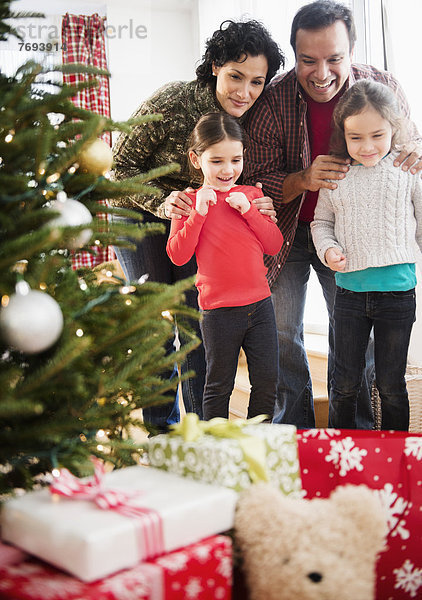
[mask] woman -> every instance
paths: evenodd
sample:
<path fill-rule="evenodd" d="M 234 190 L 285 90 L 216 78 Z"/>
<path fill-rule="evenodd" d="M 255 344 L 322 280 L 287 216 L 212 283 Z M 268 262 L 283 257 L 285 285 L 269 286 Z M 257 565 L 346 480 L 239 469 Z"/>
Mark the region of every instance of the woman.
<path fill-rule="evenodd" d="M 162 87 L 139 107 L 132 117 L 155 113 L 163 114 L 162 120 L 142 124 L 118 139 L 114 149 L 116 179 L 124 179 L 173 162 L 179 163 L 181 171 L 152 181 L 154 186 L 160 188 L 165 199 L 143 194 L 130 195 L 117 205 L 139 210 L 143 214 L 144 222 L 157 222 L 167 216 L 183 213 L 183 208 L 178 208 L 176 204 L 192 204 L 184 190 L 191 184 L 187 153 L 188 138 L 200 117 L 209 112 L 224 111 L 235 117 L 242 119 L 280 67 L 284 65 L 284 56 L 263 26 L 257 21 L 251 20 L 244 22 L 225 21 L 206 43 L 206 51 L 202 62 L 196 70 L 197 79 L 190 82 L 173 82 Z M 196 274 L 196 263 L 194 258 L 182 267 L 173 266 L 166 253 L 166 243 L 170 227 L 170 221 L 164 221 L 168 230 L 165 234 L 150 236 L 138 243 L 136 253 L 124 248 L 115 248 L 118 258 L 128 279 L 135 280 L 147 272 L 150 280 L 171 283 Z M 202 418 L 202 398 L 205 376 L 205 363 L 203 345 L 189 354 L 181 372 L 193 369 L 197 376 L 182 383 L 183 400 L 187 411 L 195 412 Z M 178 406 L 171 404 L 144 410 L 144 420 L 165 429 L 165 425 L 178 420 Z M 258 198 L 255 203 L 261 212 L 272 215 L 272 202 L 267 198 Z M 197 290 L 192 290 L 187 294 L 186 303 L 197 309 Z M 200 337 L 199 327 L 196 323 L 196 333 Z M 199 178 L 192 183 L 200 185 Z"/>

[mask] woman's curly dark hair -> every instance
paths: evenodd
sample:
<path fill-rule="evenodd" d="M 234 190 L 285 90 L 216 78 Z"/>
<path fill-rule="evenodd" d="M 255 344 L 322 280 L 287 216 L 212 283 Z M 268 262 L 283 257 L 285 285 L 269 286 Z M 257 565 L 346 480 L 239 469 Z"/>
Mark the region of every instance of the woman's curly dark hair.
<path fill-rule="evenodd" d="M 284 67 L 285 61 L 284 54 L 263 25 L 256 20 L 252 20 L 236 22 L 231 20 L 226 20 L 220 26 L 206 42 L 206 49 L 202 62 L 196 69 L 197 81 L 202 85 L 210 84 L 215 88 L 215 78 L 212 73 L 212 66 L 222 66 L 230 61 L 241 62 L 246 59 L 246 54 L 252 56 L 264 55 L 268 62 L 268 69 L 265 84 L 269 83 L 281 66 Z"/>

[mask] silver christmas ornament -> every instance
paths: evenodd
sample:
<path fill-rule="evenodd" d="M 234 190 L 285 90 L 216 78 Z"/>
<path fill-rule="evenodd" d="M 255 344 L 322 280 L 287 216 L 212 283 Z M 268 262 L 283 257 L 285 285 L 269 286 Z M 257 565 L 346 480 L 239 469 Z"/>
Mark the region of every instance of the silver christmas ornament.
<path fill-rule="evenodd" d="M 51 204 L 50 209 L 61 214 L 47 224 L 50 226 L 77 226 L 92 223 L 92 215 L 85 205 L 78 201 L 67 197 L 66 192 L 59 192 L 56 199 Z M 87 245 L 91 238 L 92 234 L 92 230 L 88 228 L 77 233 L 71 240 L 69 247 L 72 249 L 77 249 Z"/>
<path fill-rule="evenodd" d="M 31 290 L 26 282 L 22 281 L 16 287 L 16 293 L 11 296 L 7 304 L 0 311 L 0 332 L 1 336 L 7 344 L 20 351 L 29 354 L 42 352 L 54 344 L 60 336 L 63 328 L 63 315 L 59 305 L 49 294 L 36 290 Z"/>

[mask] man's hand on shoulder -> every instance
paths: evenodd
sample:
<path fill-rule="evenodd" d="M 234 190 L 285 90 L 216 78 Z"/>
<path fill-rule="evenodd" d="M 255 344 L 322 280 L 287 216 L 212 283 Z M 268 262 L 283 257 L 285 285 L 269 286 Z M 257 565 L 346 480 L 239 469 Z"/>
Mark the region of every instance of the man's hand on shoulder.
<path fill-rule="evenodd" d="M 402 170 L 406 171 L 409 170 L 412 174 L 416 174 L 422 170 L 422 145 L 414 141 L 410 141 L 400 146 L 400 153 L 394 162 L 394 166 L 399 167 L 401 166 Z"/>
<path fill-rule="evenodd" d="M 273 202 L 271 198 L 267 196 L 263 196 L 255 199 L 251 201 L 256 207 L 261 214 L 269 216 L 274 223 L 277 223 L 276 212 L 274 208 Z M 257 182 L 255 187 L 262 189 L 262 183 Z"/>
<path fill-rule="evenodd" d="M 305 190 L 315 192 L 322 188 L 331 189 L 336 189 L 337 185 L 336 183 L 328 180 L 340 180 L 344 178 L 349 169 L 350 161 L 349 159 L 344 159 L 336 158 L 330 155 L 318 155 L 307 169 L 303 170 L 303 175 Z"/>
<path fill-rule="evenodd" d="M 337 186 L 336 180 L 342 180 L 346 175 L 350 166 L 350 159 L 342 159 L 329 155 L 318 155 L 308 168 L 298 172 L 289 174 L 285 177 L 283 185 L 283 202 L 288 203 L 304 192 L 309 191 L 317 192 L 322 188 L 334 190 Z"/>
<path fill-rule="evenodd" d="M 163 203 L 164 207 L 164 213 L 167 218 L 179 219 L 183 216 L 189 216 L 192 208 L 192 200 L 187 196 L 186 192 L 192 193 L 195 190 L 192 188 L 187 188 L 183 191 L 172 191 L 167 197 Z"/>

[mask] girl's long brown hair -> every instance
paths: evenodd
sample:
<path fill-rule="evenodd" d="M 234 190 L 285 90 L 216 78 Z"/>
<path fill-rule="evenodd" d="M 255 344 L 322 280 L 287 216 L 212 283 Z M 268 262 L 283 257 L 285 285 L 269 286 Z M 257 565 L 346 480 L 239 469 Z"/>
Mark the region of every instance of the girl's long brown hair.
<path fill-rule="evenodd" d="M 364 110 L 369 106 L 373 107 L 380 115 L 390 123 L 393 133 L 391 146 L 392 148 L 405 139 L 406 125 L 406 121 L 402 114 L 396 97 L 390 88 L 379 82 L 362 79 L 351 86 L 343 95 L 336 106 L 333 113 L 333 130 L 330 143 L 330 150 L 332 154 L 340 158 L 350 158 L 347 148 L 344 131 L 344 121 L 349 117 L 358 114 Z"/>

